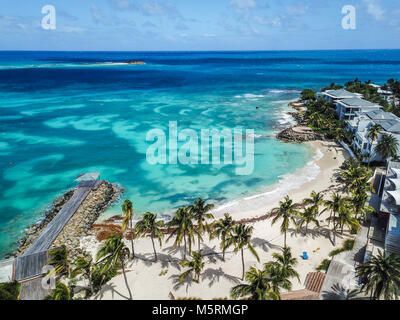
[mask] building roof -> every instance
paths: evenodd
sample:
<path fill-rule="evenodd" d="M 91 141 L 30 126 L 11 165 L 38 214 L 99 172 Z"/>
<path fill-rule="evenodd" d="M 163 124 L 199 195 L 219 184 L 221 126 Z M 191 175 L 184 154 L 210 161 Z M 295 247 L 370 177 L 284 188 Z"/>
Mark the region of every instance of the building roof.
<path fill-rule="evenodd" d="M 326 90 L 324 93 L 329 95 L 335 98 L 339 99 L 357 97 L 362 96 L 361 94 L 353 93 L 343 89 L 338 89 L 340 90 Z"/>
<path fill-rule="evenodd" d="M 392 113 L 383 111 L 382 109 L 376 109 L 378 110 L 373 110 L 365 113 L 370 119 L 375 120 L 389 120 L 396 119 L 400 120 L 399 118 Z"/>
<path fill-rule="evenodd" d="M 315 292 L 320 293 L 325 279 L 325 273 L 319 272 L 312 272 L 307 274 L 305 282 L 305 289 Z"/>
<path fill-rule="evenodd" d="M 384 184 L 380 208 L 380 212 L 392 214 L 400 214 L 398 203 L 395 199 L 399 197 L 396 191 L 400 193 L 400 190 L 396 189 L 396 185 L 392 181 L 400 178 L 400 162 L 390 161 L 387 168 L 386 177 Z"/>
<path fill-rule="evenodd" d="M 383 129 L 387 132 L 399 133 L 400 131 L 400 120 L 397 119 L 393 120 L 387 120 L 377 121 L 375 122 L 382 126 Z"/>
<path fill-rule="evenodd" d="M 378 108 L 382 107 L 374 103 L 372 103 L 366 100 L 358 98 L 346 98 L 341 100 L 338 102 L 348 106 L 363 107 L 380 107 Z"/>
<path fill-rule="evenodd" d="M 319 297 L 319 293 L 315 292 L 306 289 L 303 289 L 299 290 L 293 291 L 286 293 L 280 295 L 282 301 L 283 300 L 320 300 Z"/>

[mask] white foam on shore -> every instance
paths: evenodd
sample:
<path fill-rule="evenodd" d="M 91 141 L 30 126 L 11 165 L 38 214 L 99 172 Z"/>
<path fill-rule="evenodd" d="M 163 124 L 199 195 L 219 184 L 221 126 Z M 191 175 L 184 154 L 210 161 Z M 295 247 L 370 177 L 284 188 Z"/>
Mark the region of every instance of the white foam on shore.
<path fill-rule="evenodd" d="M 239 207 L 235 211 L 235 207 L 244 202 L 253 203 L 255 199 L 260 200 L 255 204 L 259 206 L 261 200 L 262 205 L 267 206 L 272 203 L 282 199 L 284 196 L 288 195 L 290 191 L 300 188 L 303 185 L 317 178 L 321 170 L 317 163 L 324 155 L 320 149 L 317 149 L 312 159 L 307 163 L 305 167 L 299 169 L 292 173 L 281 176 L 278 182 L 269 187 L 266 191 L 234 200 L 218 206 L 213 210 L 213 214 L 218 215 L 225 213 L 227 209 L 233 214 L 237 211 L 242 211 Z"/>

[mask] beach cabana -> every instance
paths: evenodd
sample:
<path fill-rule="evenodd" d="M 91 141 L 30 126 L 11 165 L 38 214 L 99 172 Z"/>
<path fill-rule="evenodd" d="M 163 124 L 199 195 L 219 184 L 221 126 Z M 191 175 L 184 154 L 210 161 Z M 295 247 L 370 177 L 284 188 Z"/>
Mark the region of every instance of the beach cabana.
<path fill-rule="evenodd" d="M 394 179 L 395 178 L 391 179 L 388 179 L 395 187 L 396 190 L 400 190 L 400 179 L 398 178 Z"/>
<path fill-rule="evenodd" d="M 391 168 L 391 171 L 395 174 L 397 178 L 400 178 L 400 169 L 398 168 Z"/>
<path fill-rule="evenodd" d="M 397 190 L 393 191 L 387 191 L 388 194 L 395 200 L 395 204 L 399 206 L 400 204 L 400 190 Z"/>

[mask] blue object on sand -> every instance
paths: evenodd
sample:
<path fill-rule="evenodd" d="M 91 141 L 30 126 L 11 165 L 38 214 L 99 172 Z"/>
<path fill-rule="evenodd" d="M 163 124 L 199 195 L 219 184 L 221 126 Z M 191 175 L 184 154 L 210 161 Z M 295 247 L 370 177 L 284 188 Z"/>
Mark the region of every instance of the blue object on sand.
<path fill-rule="evenodd" d="M 307 252 L 305 250 L 303 253 L 303 256 L 302 256 L 304 260 L 307 260 L 308 258 Z"/>

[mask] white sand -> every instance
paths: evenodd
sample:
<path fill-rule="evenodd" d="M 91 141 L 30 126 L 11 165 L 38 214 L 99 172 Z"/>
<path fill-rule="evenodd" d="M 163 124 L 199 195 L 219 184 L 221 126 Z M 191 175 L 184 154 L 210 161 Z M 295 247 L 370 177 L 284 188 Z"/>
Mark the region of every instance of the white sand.
<path fill-rule="evenodd" d="M 158 263 L 153 262 L 153 252 L 150 238 L 135 239 L 135 251 L 138 257 L 133 262 L 128 264 L 127 277 L 134 299 L 169 299 L 170 291 L 176 298 L 189 297 L 195 297 L 206 299 L 229 297 L 230 289 L 240 281 L 242 270 L 240 253 L 235 254 L 230 249 L 226 255 L 226 261 L 222 262 L 222 255 L 216 254 L 221 252 L 218 240 L 210 241 L 206 238 L 203 247 L 205 266 L 199 285 L 195 282 L 179 284 L 177 277 L 184 271 L 177 262 L 182 258 L 182 250 L 172 248 L 173 240 L 163 244 L 163 249 L 156 243 L 156 248 L 160 254 Z M 287 193 L 294 202 L 300 202 L 314 190 L 318 192 L 328 189 L 336 184 L 333 177 L 337 173 L 338 168 L 347 156 L 346 152 L 334 142 L 311 142 L 320 155 L 319 159 L 291 177 L 292 182 L 306 170 L 310 170 L 309 181 L 297 186 L 293 183 L 293 189 L 285 193 L 283 187 L 278 193 L 276 186 L 264 194 L 239 200 L 221 208 L 216 208 L 214 211 L 216 218 L 228 211 L 236 221 L 243 218 L 259 217 L 265 215 L 270 209 L 278 206 L 280 201 Z M 304 288 L 304 281 L 307 274 L 315 269 L 328 254 L 334 248 L 326 232 L 327 223 L 323 220 L 330 214 L 326 212 L 318 219 L 322 222 L 320 232 L 310 232 L 305 236 L 301 233 L 288 232 L 287 242 L 298 262 L 296 269 L 300 275 L 300 284 L 295 278 L 292 282 L 294 290 Z M 279 231 L 280 223 L 271 226 L 271 220 L 264 220 L 252 224 L 254 228 L 252 243 L 260 257 L 260 264 L 249 251 L 245 249 L 245 257 L 246 271 L 251 266 L 262 268 L 263 264 L 271 260 L 273 252 L 277 252 L 283 244 L 283 236 Z M 123 276 L 118 275 L 106 284 L 96 299 L 125 299 L 128 295 Z M 90 252 L 95 253 L 99 244 L 93 237 L 88 237 L 82 240 L 81 246 Z M 340 247 L 346 238 L 338 236 L 336 247 Z M 304 260 L 300 257 L 303 251 L 307 251 L 310 260 Z M 286 183 L 291 179 L 287 178 L 281 184 Z M 308 229 L 313 229 L 314 225 L 310 225 Z M 193 249 L 198 249 L 196 243 Z M 160 275 L 163 270 L 166 274 Z M 127 242 L 129 248 L 131 243 Z"/>

